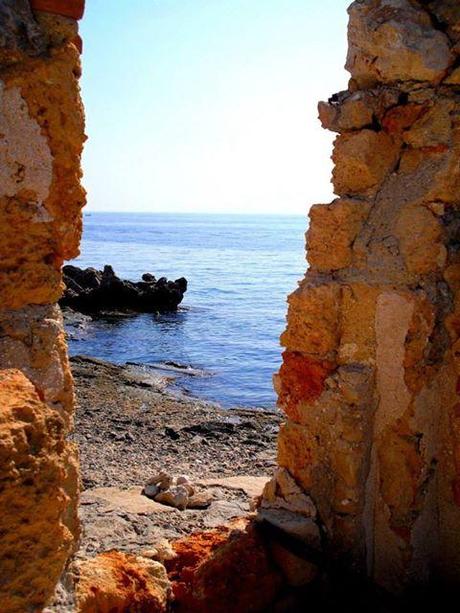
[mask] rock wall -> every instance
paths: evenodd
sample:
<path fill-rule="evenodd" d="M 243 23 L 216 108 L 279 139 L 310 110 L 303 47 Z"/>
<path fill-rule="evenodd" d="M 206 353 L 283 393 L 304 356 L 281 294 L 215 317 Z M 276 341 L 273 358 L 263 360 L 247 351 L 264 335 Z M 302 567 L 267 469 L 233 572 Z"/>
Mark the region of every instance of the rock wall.
<path fill-rule="evenodd" d="M 83 12 L 83 0 L 0 0 L 0 508 L 0 609 L 10 612 L 38 611 L 49 598 L 78 537 L 76 509 L 78 494 L 77 452 L 66 438 L 72 426 L 73 390 L 60 311 L 55 304 L 62 292 L 61 267 L 64 259 L 77 256 L 81 229 L 81 211 L 86 196 L 80 184 L 80 158 L 84 136 L 84 118 L 78 84 L 80 69 L 77 20 Z"/>
<path fill-rule="evenodd" d="M 312 206 L 306 239 L 309 270 L 297 290 L 289 297 L 288 324 L 282 338 L 284 362 L 276 379 L 279 402 L 287 418 L 280 431 L 278 457 L 282 470 L 267 488 L 261 511 L 267 520 L 294 532 L 295 518 L 310 522 L 310 530 L 303 533 L 304 541 L 330 558 L 342 562 L 394 591 L 437 577 L 448 583 L 460 581 L 460 252 L 460 6 L 456 0 L 356 0 L 349 8 L 349 48 L 346 67 L 351 74 L 349 89 L 318 105 L 322 126 L 337 133 L 333 154 L 333 186 L 338 197 L 331 203 Z M 286 486 L 286 471 L 304 496 Z"/>

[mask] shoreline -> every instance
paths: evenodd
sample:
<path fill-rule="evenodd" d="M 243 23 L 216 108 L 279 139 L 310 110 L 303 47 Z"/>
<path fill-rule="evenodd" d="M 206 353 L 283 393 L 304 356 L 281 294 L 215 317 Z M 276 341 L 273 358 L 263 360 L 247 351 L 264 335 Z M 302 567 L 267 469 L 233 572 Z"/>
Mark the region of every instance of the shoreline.
<path fill-rule="evenodd" d="M 109 311 L 92 315 L 78 312 L 66 307 L 61 309 L 63 317 L 70 356 L 77 357 L 82 355 L 101 362 L 121 366 L 136 367 L 149 373 L 154 378 L 165 376 L 169 378 L 169 393 L 174 396 L 183 397 L 193 402 L 206 403 L 228 410 L 244 409 L 268 412 L 277 410 L 275 406 L 276 400 L 271 381 L 271 373 L 260 375 L 253 360 L 247 367 L 255 369 L 256 381 L 263 382 L 249 391 L 244 371 L 230 367 L 230 375 L 216 365 L 215 355 L 198 355 L 190 356 L 180 348 L 167 346 L 166 351 L 157 351 L 145 344 L 144 339 L 152 334 L 152 343 L 162 346 L 163 336 L 168 337 L 168 325 L 170 320 L 175 321 L 174 316 L 199 310 L 194 307 L 180 305 L 175 313 L 157 314 L 168 319 L 164 321 L 151 321 L 152 314 L 144 313 Z M 115 346 L 110 335 L 112 324 L 115 332 Z M 139 326 L 145 329 L 145 335 L 139 338 Z M 273 367 L 273 373 L 280 367 L 276 363 Z M 111 346 L 109 351 L 100 350 Z M 126 331 L 124 322 L 129 322 Z M 199 327 L 201 322 L 193 322 Z M 188 339 L 192 344 L 194 339 Z"/>
<path fill-rule="evenodd" d="M 225 409 L 213 403 L 171 393 L 168 387 L 170 377 L 158 375 L 134 365 L 119 365 L 85 356 L 75 356 L 70 359 L 76 387 L 77 403 L 74 432 L 71 437 L 79 446 L 82 484 L 80 515 L 83 531 L 78 557 L 86 557 L 114 548 L 135 553 L 145 550 L 160 538 L 174 538 L 224 523 L 231 518 L 247 514 L 276 466 L 276 439 L 281 417 L 278 410 Z M 207 509 L 187 509 L 183 511 L 154 502 L 141 494 L 142 488 L 153 475 L 162 471 L 175 475 L 186 475 L 213 500 Z"/>

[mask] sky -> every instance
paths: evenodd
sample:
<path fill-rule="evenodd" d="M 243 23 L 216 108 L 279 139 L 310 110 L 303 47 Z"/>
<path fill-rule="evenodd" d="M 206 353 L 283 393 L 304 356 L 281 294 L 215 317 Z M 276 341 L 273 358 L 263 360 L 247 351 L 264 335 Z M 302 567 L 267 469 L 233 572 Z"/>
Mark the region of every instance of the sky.
<path fill-rule="evenodd" d="M 305 214 L 311 204 L 332 200 L 330 154 L 334 135 L 322 129 L 317 118 L 317 102 L 347 87 L 348 75 L 343 68 L 346 52 L 347 0 L 89 0 L 80 29 L 84 42 L 82 92 L 86 111 L 88 139 L 83 158 L 84 184 L 88 192 L 88 211 Z"/>

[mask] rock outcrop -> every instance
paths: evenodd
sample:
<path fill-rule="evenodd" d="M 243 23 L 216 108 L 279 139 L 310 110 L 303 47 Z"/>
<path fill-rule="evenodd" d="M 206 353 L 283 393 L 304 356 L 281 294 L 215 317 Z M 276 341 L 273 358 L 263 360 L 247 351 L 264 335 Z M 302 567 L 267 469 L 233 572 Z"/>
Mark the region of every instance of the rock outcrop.
<path fill-rule="evenodd" d="M 460 272 L 459 245 L 460 210 L 460 82 L 457 68 L 460 57 L 460 12 L 456 1 L 358 0 L 350 6 L 348 69 L 352 77 L 347 90 L 318 105 L 323 127 L 335 131 L 333 185 L 338 198 L 331 203 L 312 206 L 307 237 L 307 255 L 310 267 L 298 289 L 289 297 L 288 326 L 281 339 L 285 348 L 282 367 L 276 379 L 279 403 L 287 418 L 279 434 L 278 462 L 306 497 L 302 498 L 282 472 L 266 491 L 260 514 L 291 535 L 300 527 L 298 538 L 314 557 L 315 551 L 397 593 L 410 585 L 434 581 L 458 586 L 460 579 L 460 423 L 459 414 Z"/>
<path fill-rule="evenodd" d="M 144 273 L 140 282 L 133 282 L 121 279 L 116 276 L 111 266 L 106 265 L 102 272 L 93 268 L 81 269 L 75 266 L 68 265 L 63 268 L 63 278 L 66 288 L 60 301 L 60 305 L 84 313 L 95 313 L 121 311 L 148 312 L 156 312 L 175 311 L 182 300 L 187 288 L 187 280 L 183 277 L 170 282 L 164 277 L 157 279 L 150 273 Z"/>

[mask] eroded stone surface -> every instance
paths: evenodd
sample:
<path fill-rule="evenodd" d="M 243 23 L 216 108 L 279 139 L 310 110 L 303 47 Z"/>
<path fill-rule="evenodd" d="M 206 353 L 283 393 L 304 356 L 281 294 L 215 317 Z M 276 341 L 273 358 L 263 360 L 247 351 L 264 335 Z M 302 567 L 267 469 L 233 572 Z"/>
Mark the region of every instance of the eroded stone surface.
<path fill-rule="evenodd" d="M 66 480 L 72 470 L 73 450 L 65 441 L 65 430 L 63 420 L 45 403 L 32 383 L 19 370 L 5 369 L 0 371 L 0 484 L 0 503 L 2 510 L 0 521 L 1 545 L 0 558 L 0 599 L 3 610 L 13 613 L 22 613 L 27 610 L 40 610 L 51 596 L 65 563 L 73 548 L 76 535 L 76 520 L 74 512 L 69 514 L 69 493 L 66 487 Z"/>
<path fill-rule="evenodd" d="M 296 500 L 273 479 L 265 488 L 260 514 L 271 514 L 274 526 L 301 539 L 304 510 L 299 501 L 310 500 L 322 535 L 321 550 L 397 593 L 409 585 L 429 582 L 437 570 L 445 581 L 458 586 L 460 579 L 459 535 L 460 531 L 460 297 L 460 260 L 458 255 L 460 167 L 460 97 L 458 92 L 459 4 L 449 0 L 418 2 L 407 0 L 358 0 L 350 6 L 348 69 L 352 76 L 348 91 L 337 94 L 318 106 L 322 126 L 339 133 L 334 145 L 333 190 L 342 197 L 330 204 L 312 206 L 307 241 L 307 258 L 311 266 L 300 286 L 290 297 L 286 331 L 281 338 L 286 351 L 275 385 L 286 418 L 278 438 L 278 463 L 302 494 Z"/>
<path fill-rule="evenodd" d="M 47 305 L 43 306 L 29 306 L 16 310 L 0 311 L 0 368 L 14 368 L 19 369 L 31 380 L 40 396 L 62 417 L 68 429 L 71 425 L 73 406 L 73 385 L 68 362 L 62 317 L 59 307 Z"/>
<path fill-rule="evenodd" d="M 83 112 L 79 96 L 78 79 L 80 71 L 78 50 L 70 40 L 70 27 L 63 35 L 62 22 L 43 19 L 40 24 L 30 10 L 29 2 L 4 0 L 0 4 L 0 386 L 1 472 L 0 503 L 3 509 L 0 523 L 1 609 L 10 612 L 40 611 L 52 595 L 64 566 L 75 547 L 79 534 L 77 511 L 79 482 L 76 447 L 65 439 L 72 426 L 73 390 L 60 311 L 54 304 L 61 294 L 61 266 L 64 258 L 77 255 L 84 193 L 80 183 L 80 157 L 83 140 Z"/>
<path fill-rule="evenodd" d="M 358 200 L 340 199 L 328 205 L 314 205 L 309 212 L 311 223 L 307 236 L 307 248 L 308 260 L 312 268 L 324 271 L 337 270 L 351 265 L 353 257 L 352 249 L 354 241 L 366 220 L 369 210 L 369 204 Z"/>
<path fill-rule="evenodd" d="M 44 222 L 49 219 L 46 210 L 41 213 L 44 202 L 49 194 L 52 178 L 52 156 L 46 139 L 41 132 L 38 122 L 30 117 L 27 105 L 18 88 L 5 89 L 4 84 L 0 81 L 0 132 L 2 136 L 0 143 L 0 182 L 3 194 L 8 197 L 14 197 L 22 190 L 35 193 L 29 196 L 29 203 L 37 206 L 37 218 L 41 214 Z"/>
<path fill-rule="evenodd" d="M 170 586 L 164 566 L 159 562 L 143 557 L 113 551 L 98 555 L 94 558 L 81 561 L 74 564 L 74 571 L 77 575 L 76 594 L 76 610 L 80 613 L 123 613 L 127 611 L 146 611 L 153 613 L 161 613 L 167 611 L 170 590 Z"/>
<path fill-rule="evenodd" d="M 0 71 L 3 110 L 0 148 L 3 159 L 0 190 L 0 298 L 3 308 L 18 308 L 26 304 L 45 304 L 57 301 L 62 291 L 60 270 L 63 260 L 77 255 L 81 231 L 81 209 L 85 201 L 85 193 L 80 184 L 81 171 L 79 162 L 84 138 L 83 129 L 83 113 L 78 90 L 79 62 L 78 50 L 70 42 L 52 49 L 50 56 L 42 59 L 31 59 Z"/>
<path fill-rule="evenodd" d="M 23 52 L 33 55 L 37 55 L 43 52 L 45 48 L 43 34 L 34 19 L 29 4 L 28 0 L 3 0 L 0 4 L 0 58 L 5 61 L 17 60 Z"/>
<path fill-rule="evenodd" d="M 333 183 L 335 193 L 343 196 L 360 194 L 369 195 L 373 194 L 386 176 L 395 168 L 399 151 L 399 143 L 393 140 L 390 136 L 383 132 L 377 132 L 368 129 L 364 129 L 358 132 L 342 134 L 336 139 L 332 158 L 335 164 L 333 172 Z"/>
<path fill-rule="evenodd" d="M 379 0 L 375 2 L 357 0 L 349 8 L 350 19 L 348 35 L 349 39 L 349 48 L 346 67 L 362 89 L 376 83 L 391 83 L 401 81 L 424 81 L 438 83 L 445 75 L 454 58 L 447 36 L 435 27 L 428 13 L 419 6 L 409 0 Z"/>

